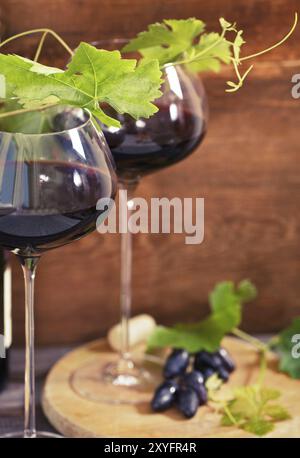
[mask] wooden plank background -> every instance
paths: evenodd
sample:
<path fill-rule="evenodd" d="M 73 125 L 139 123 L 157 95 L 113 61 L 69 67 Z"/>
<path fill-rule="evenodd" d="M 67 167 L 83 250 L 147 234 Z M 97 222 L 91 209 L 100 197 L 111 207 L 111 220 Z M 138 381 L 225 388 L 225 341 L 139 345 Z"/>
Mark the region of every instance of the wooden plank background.
<path fill-rule="evenodd" d="M 186 246 L 181 235 L 136 235 L 134 243 L 134 313 L 149 312 L 163 323 L 203 317 L 207 311 L 207 293 L 217 281 L 228 279 L 238 280 L 247 277 L 252 279 L 259 288 L 259 298 L 245 309 L 244 328 L 256 332 L 276 331 L 289 322 L 293 316 L 300 313 L 300 234 L 299 193 L 300 189 L 299 132 L 300 102 L 291 98 L 291 76 L 299 71 L 300 47 L 300 25 L 296 33 L 283 47 L 259 59 L 245 87 L 233 96 L 224 93 L 225 82 L 230 74 L 227 69 L 218 75 L 206 75 L 204 79 L 208 94 L 211 114 L 208 134 L 202 146 L 191 156 L 181 163 L 144 179 L 137 193 L 148 199 L 152 196 L 205 197 L 205 242 L 198 246 Z M 130 36 L 145 28 L 147 24 L 164 18 L 196 16 L 208 22 L 208 28 L 217 28 L 219 16 L 238 23 L 245 31 L 249 53 L 271 44 L 285 34 L 292 22 L 300 0 L 184 0 L 0 0 L 1 15 L 8 36 L 30 28 L 45 26 L 53 28 L 73 45 L 82 40 L 94 40 L 112 36 Z M 55 343 L 59 344 L 87 340 L 103 334 L 118 318 L 119 270 L 119 237 L 115 235 L 102 236 L 94 234 L 85 239 L 45 255 L 40 264 L 37 280 L 36 308 L 37 336 L 39 344 Z M 23 337 L 23 285 L 19 267 L 14 260 L 14 330 L 16 342 L 21 342 Z M 55 63 L 57 49 L 50 39 L 48 47 L 48 61 Z M 28 53 L 35 41 L 31 39 L 18 44 L 18 50 Z"/>

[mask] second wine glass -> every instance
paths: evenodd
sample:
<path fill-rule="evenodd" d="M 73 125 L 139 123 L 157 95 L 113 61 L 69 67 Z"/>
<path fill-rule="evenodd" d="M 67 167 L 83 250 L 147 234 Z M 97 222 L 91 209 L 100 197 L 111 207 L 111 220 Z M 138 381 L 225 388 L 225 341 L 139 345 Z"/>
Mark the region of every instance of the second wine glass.
<path fill-rule="evenodd" d="M 144 176 L 181 161 L 197 149 L 205 136 L 207 125 L 208 109 L 205 91 L 200 79 L 190 73 L 182 66 L 166 65 L 162 70 L 163 76 L 162 97 L 154 102 L 160 110 L 149 119 L 135 120 L 127 115 L 119 115 L 110 109 L 108 114 L 118 118 L 121 124 L 120 128 L 101 126 L 116 163 L 119 185 L 121 189 L 127 191 L 127 202 L 124 193 L 120 195 L 120 203 L 128 207 L 127 219 L 133 204 L 134 193 L 140 181 Z M 129 346 L 129 322 L 132 306 L 132 235 L 126 221 L 127 232 L 121 234 L 121 267 L 120 290 L 121 326 L 121 352 L 113 358 L 112 352 L 102 356 L 102 362 L 82 367 L 74 374 L 73 385 L 76 391 L 90 400 L 117 403 L 138 403 L 149 399 L 153 392 L 153 386 L 158 383 L 162 367 L 155 358 L 142 352 L 131 354 Z M 122 48 L 126 43 L 126 39 L 114 39 L 93 43 L 96 47 L 110 50 Z M 138 57 L 124 54 L 123 57 Z"/>

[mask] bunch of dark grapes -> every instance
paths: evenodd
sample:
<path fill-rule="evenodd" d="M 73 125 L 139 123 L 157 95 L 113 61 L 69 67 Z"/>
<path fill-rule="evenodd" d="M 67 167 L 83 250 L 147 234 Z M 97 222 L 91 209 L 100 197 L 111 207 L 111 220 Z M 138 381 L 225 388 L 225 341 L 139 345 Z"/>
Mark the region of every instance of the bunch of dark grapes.
<path fill-rule="evenodd" d="M 180 349 L 174 349 L 167 359 L 163 370 L 164 382 L 158 386 L 154 394 L 151 404 L 153 410 L 157 412 L 161 412 L 166 410 L 175 405 L 186 418 L 192 418 L 196 413 L 199 407 L 206 404 L 208 399 L 205 383 L 208 378 L 216 373 L 223 382 L 227 382 L 231 372 L 235 371 L 235 365 L 232 359 L 228 353 L 224 348 L 220 348 L 217 352 L 211 353 L 205 351 L 201 351 L 191 356 L 186 350 Z"/>

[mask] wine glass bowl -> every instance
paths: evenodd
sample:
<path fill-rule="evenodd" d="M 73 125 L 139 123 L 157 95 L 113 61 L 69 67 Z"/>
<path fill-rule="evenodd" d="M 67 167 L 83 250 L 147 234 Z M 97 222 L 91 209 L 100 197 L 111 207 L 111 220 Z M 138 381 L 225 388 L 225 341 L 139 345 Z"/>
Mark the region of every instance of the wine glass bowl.
<path fill-rule="evenodd" d="M 159 111 L 148 119 L 143 118 L 136 120 L 130 116 L 116 113 L 111 107 L 102 107 L 108 114 L 118 119 L 121 124 L 121 128 L 101 126 L 116 163 L 118 177 L 120 181 L 126 182 L 139 181 L 142 176 L 149 174 L 176 163 L 184 159 L 193 152 L 201 143 L 206 133 L 208 117 L 208 105 L 205 90 L 201 80 L 182 66 L 167 65 L 162 68 L 162 78 L 163 82 L 161 88 L 162 96 L 154 102 Z M 124 46 L 128 40 L 116 39 L 109 42 L 94 42 L 99 47 L 106 47 Z M 132 57 L 126 53 L 123 57 Z M 135 53 L 133 57 L 138 57 Z"/>
<path fill-rule="evenodd" d="M 96 221 L 100 214 L 96 209 L 96 203 L 102 197 L 113 197 L 116 191 L 116 181 L 114 177 L 114 170 L 110 153 L 102 133 L 96 131 L 91 121 L 89 113 L 80 109 L 60 108 L 55 107 L 46 111 L 43 122 L 51 128 L 51 132 L 34 133 L 34 125 L 31 133 L 9 132 L 0 131 L 0 241 L 2 246 L 22 256 L 38 255 L 49 249 L 56 248 L 79 238 L 95 229 Z"/>

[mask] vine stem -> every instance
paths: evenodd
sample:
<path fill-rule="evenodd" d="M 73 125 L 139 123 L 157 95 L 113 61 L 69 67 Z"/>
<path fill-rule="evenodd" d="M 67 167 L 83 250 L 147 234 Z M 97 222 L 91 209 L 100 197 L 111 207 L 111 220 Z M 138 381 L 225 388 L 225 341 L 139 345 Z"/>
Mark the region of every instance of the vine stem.
<path fill-rule="evenodd" d="M 272 346 L 274 346 L 278 340 L 278 336 L 273 337 L 267 344 L 264 343 L 260 340 L 256 338 L 237 328 L 233 328 L 232 334 L 236 336 L 249 343 L 259 351 L 259 371 L 257 384 L 261 387 L 264 383 L 265 375 L 267 367 L 267 353 L 272 351 Z"/>
<path fill-rule="evenodd" d="M 237 63 L 236 59 L 232 59 L 233 64 L 237 77 L 238 75 L 239 82 L 243 81 L 242 80 L 241 74 L 240 74 Z"/>
<path fill-rule="evenodd" d="M 44 32 L 44 34 L 42 36 L 37 49 L 36 52 L 36 53 L 34 57 L 34 62 L 37 62 L 41 53 L 42 49 L 43 46 L 48 33 L 49 32 Z"/>
<path fill-rule="evenodd" d="M 295 29 L 298 21 L 298 15 L 296 11 L 295 13 L 295 17 L 293 25 L 289 32 L 283 37 L 280 41 L 266 49 L 256 53 L 243 57 L 240 58 L 239 61 L 244 61 L 259 56 L 268 52 L 274 49 L 282 44 L 291 36 Z"/>
<path fill-rule="evenodd" d="M 17 34 L 9 38 L 8 38 L 0 43 L 0 48 L 4 46 L 10 42 L 14 40 L 28 35 L 37 33 L 50 34 L 62 45 L 71 56 L 75 55 L 74 54 L 72 50 L 62 38 L 55 32 L 51 29 L 43 28 L 39 29 L 34 29 Z"/>
<path fill-rule="evenodd" d="M 44 105 L 43 107 L 32 108 L 24 109 L 20 109 L 0 114 L 0 119 L 3 118 L 10 116 L 19 115 L 17 114 L 22 114 L 30 112 L 43 111 L 48 108 L 50 108 L 57 105 L 57 103 L 53 103 L 53 104 Z"/>
<path fill-rule="evenodd" d="M 212 404 L 212 409 L 213 407 L 215 411 L 219 412 L 220 409 L 223 409 L 224 412 L 228 417 L 232 423 L 232 424 L 237 425 L 238 425 L 238 422 L 232 413 L 228 404 L 229 403 L 223 400 L 219 399 L 218 399 L 211 394 L 209 398 L 209 402 L 210 400 L 213 404 L 217 404 L 218 407 L 214 407 Z"/>
<path fill-rule="evenodd" d="M 243 84 L 245 79 L 252 69 L 253 67 L 253 65 L 250 66 L 243 75 L 242 77 L 239 71 L 236 60 L 233 59 L 233 63 L 234 69 L 238 78 L 238 82 L 236 85 L 234 82 L 235 86 L 235 87 L 224 90 L 227 92 L 236 92 Z"/>
<path fill-rule="evenodd" d="M 267 366 L 267 361 L 266 356 L 267 350 L 262 350 L 260 353 L 260 358 L 259 371 L 257 384 L 258 384 L 261 388 L 264 382 Z"/>
<path fill-rule="evenodd" d="M 237 337 L 238 337 L 247 342 L 256 348 L 257 350 L 265 352 L 269 351 L 269 346 L 265 344 L 260 340 L 239 329 L 240 328 L 234 328 L 231 333 Z"/>
<path fill-rule="evenodd" d="M 238 425 L 238 423 L 233 415 L 230 410 L 227 404 L 226 403 L 222 403 L 222 406 L 224 411 L 232 423 L 232 424 L 237 425 Z"/>
<path fill-rule="evenodd" d="M 276 335 L 272 337 L 268 342 L 268 348 L 271 350 L 273 350 L 277 345 L 280 341 L 280 339 L 279 335 Z"/>

